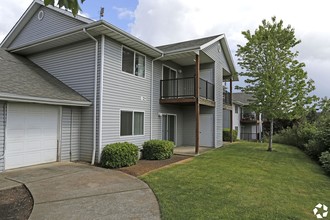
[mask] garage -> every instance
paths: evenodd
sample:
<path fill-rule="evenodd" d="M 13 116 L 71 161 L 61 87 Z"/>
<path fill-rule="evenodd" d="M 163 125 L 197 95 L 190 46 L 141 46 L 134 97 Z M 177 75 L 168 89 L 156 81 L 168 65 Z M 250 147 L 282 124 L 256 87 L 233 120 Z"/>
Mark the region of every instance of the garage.
<path fill-rule="evenodd" d="M 22 103 L 7 103 L 7 120 L 6 131 L 5 154 L 5 169 L 9 169 L 56 161 L 57 159 L 57 147 L 59 107 L 57 106 L 36 104 Z"/>

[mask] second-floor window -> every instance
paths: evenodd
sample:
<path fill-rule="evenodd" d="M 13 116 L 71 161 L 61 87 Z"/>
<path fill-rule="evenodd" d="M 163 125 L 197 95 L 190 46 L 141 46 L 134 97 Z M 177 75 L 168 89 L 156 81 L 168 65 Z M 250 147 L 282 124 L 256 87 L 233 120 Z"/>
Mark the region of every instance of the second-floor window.
<path fill-rule="evenodd" d="M 122 49 L 122 71 L 128 73 L 132 74 L 136 76 L 143 77 L 144 79 L 145 75 L 145 56 L 129 49 L 128 49 L 124 47 Z"/>

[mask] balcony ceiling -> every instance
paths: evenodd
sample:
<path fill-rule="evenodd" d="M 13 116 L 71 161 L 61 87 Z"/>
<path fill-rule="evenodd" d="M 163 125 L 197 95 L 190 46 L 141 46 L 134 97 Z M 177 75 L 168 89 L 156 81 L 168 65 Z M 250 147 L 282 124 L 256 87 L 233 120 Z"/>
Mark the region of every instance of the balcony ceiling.
<path fill-rule="evenodd" d="M 167 54 L 160 60 L 165 61 L 171 61 L 180 65 L 183 66 L 195 65 L 195 60 L 196 52 L 194 51 L 187 51 L 185 52 L 169 54 Z M 202 52 L 200 52 L 200 62 L 201 64 L 206 63 L 210 63 L 214 62 L 213 60 L 204 53 Z"/>

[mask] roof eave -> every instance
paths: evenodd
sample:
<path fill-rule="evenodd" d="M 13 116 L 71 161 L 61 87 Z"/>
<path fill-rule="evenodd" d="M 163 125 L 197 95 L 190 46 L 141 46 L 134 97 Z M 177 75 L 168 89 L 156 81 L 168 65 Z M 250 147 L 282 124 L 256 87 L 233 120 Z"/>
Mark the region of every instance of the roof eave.
<path fill-rule="evenodd" d="M 92 103 L 88 101 L 81 101 L 67 100 L 63 100 L 50 98 L 46 98 L 29 96 L 18 95 L 14 94 L 4 93 L 0 93 L 0 100 L 18 102 L 38 103 L 41 104 L 59 105 L 68 106 L 77 106 L 86 107 L 91 105 Z"/>

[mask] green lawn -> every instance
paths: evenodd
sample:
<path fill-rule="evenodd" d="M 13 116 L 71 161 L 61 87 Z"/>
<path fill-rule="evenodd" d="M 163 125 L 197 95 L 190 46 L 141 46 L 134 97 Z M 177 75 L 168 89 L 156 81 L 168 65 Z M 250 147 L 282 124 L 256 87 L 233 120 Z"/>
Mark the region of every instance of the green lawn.
<path fill-rule="evenodd" d="M 160 204 L 162 219 L 239 219 L 268 219 L 317 219 L 311 211 L 317 203 L 322 203 L 330 207 L 330 179 L 316 163 L 312 161 L 303 153 L 294 147 L 283 145 L 274 144 L 275 152 L 267 152 L 266 144 L 240 142 L 207 153 L 195 158 L 189 162 L 151 173 L 141 178 L 154 190 Z M 330 214 L 326 219 L 330 219 Z"/>

